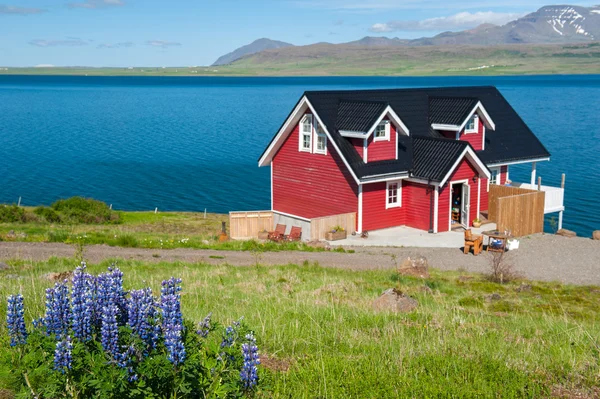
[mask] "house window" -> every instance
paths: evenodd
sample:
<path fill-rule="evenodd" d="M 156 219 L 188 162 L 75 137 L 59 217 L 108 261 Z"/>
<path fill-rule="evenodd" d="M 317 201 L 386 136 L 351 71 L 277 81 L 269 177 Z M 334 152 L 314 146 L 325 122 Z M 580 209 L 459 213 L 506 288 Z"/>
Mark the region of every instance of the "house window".
<path fill-rule="evenodd" d="M 490 176 L 489 183 L 492 184 L 499 184 L 499 179 L 500 173 L 499 169 L 495 168 L 491 168 L 490 171 Z"/>
<path fill-rule="evenodd" d="M 478 129 L 479 119 L 477 114 L 476 114 L 470 118 L 466 125 L 465 129 L 465 133 L 477 133 Z"/>
<path fill-rule="evenodd" d="M 315 143 L 315 148 L 314 152 L 317 153 L 322 154 L 326 154 L 327 152 L 327 138 L 325 132 L 320 124 L 317 124 Z"/>
<path fill-rule="evenodd" d="M 401 207 L 401 194 L 402 184 L 400 180 L 395 182 L 387 182 L 386 199 L 387 197 L 386 204 L 386 209 L 396 207 Z"/>
<path fill-rule="evenodd" d="M 385 140 L 389 141 L 390 139 L 390 126 L 388 121 L 383 121 L 379 123 L 375 129 L 374 134 L 374 141 L 383 141 Z"/>
<path fill-rule="evenodd" d="M 312 115 L 305 115 L 301 121 L 300 126 L 300 146 L 299 150 L 302 151 L 311 152 L 312 148 Z"/>

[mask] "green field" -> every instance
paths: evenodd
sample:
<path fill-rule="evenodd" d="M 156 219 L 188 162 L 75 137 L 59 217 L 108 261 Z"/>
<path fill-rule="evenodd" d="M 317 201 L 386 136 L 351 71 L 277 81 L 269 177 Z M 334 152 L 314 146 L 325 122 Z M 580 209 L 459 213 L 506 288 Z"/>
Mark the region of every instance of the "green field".
<path fill-rule="evenodd" d="M 213 319 L 225 325 L 242 316 L 257 335 L 263 361 L 259 397 L 288 398 L 385 398 L 430 397 L 483 398 L 593 397 L 599 395 L 600 377 L 600 288 L 566 286 L 551 283 L 519 282 L 503 285 L 488 282 L 483 276 L 433 271 L 427 280 L 397 275 L 391 271 L 357 272 L 322 268 L 313 264 L 242 267 L 179 263 L 150 264 L 133 261 L 115 260 L 125 275 L 125 288 L 151 286 L 156 294 L 162 280 L 172 276 L 183 278 L 182 306 L 185 317 L 198 322 L 209 312 L 213 312 Z M 52 258 L 46 262 L 10 261 L 8 270 L 0 271 L 0 319 L 6 320 L 6 295 L 22 292 L 25 298 L 27 324 L 44 312 L 43 289 L 52 286 L 45 274 L 72 270 L 77 265 L 74 260 Z M 27 392 L 23 379 L 10 373 L 11 350 L 7 343 L 5 323 L 0 324 L 0 398 L 12 398 L 15 391 Z M 375 312 L 370 304 L 385 290 L 394 286 L 419 301 L 418 310 L 407 314 Z M 105 270 L 110 262 L 87 266 L 94 274 Z"/>
<path fill-rule="evenodd" d="M 204 67 L 185 67 L 87 68 L 83 67 L 61 68 L 0 68 L 0 74 L 108 76 L 365 76 L 433 76 L 462 75 L 483 76 L 492 75 L 579 74 L 600 74 L 600 41 L 587 44 L 565 45 L 552 44 L 546 45 L 506 45 L 484 46 L 463 45 L 457 46 L 429 46 L 365 47 L 350 45 L 319 44 L 264 51 L 241 59 L 229 65 Z"/>

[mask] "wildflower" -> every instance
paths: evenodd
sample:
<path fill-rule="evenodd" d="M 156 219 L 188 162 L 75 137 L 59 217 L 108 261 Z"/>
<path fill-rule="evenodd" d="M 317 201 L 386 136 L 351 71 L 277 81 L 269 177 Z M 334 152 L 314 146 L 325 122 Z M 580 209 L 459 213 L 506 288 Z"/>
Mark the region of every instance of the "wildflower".
<path fill-rule="evenodd" d="M 233 326 L 228 326 L 225 330 L 221 344 L 222 349 L 223 348 L 228 347 L 232 347 L 236 337 L 236 331 Z"/>
<path fill-rule="evenodd" d="M 179 293 L 181 289 L 180 285 L 181 279 L 172 278 L 162 282 L 160 305 L 162 312 L 162 330 L 164 335 L 165 345 L 167 348 L 169 361 L 175 365 L 179 364 L 185 360 L 186 354 L 182 339 L 183 327 L 183 318 L 181 312 L 180 297 Z"/>
<path fill-rule="evenodd" d="M 117 365 L 122 368 L 126 368 L 128 373 L 128 381 L 130 382 L 137 381 L 138 377 L 134 370 L 132 366 L 131 367 L 132 360 L 137 353 L 134 346 L 130 345 L 127 350 L 121 353 L 116 357 Z"/>
<path fill-rule="evenodd" d="M 83 261 L 81 266 L 76 268 L 73 276 L 72 301 L 72 326 L 75 338 L 79 339 L 84 342 L 89 341 L 92 337 L 92 324 L 94 316 L 94 304 L 95 290 L 94 277 L 85 272 L 86 265 Z"/>
<path fill-rule="evenodd" d="M 11 295 L 8 297 L 7 320 L 8 330 L 10 338 L 10 345 L 15 346 L 25 344 L 27 339 L 27 333 L 24 318 L 23 296 L 19 294 L 17 295 Z"/>
<path fill-rule="evenodd" d="M 256 345 L 256 341 L 252 333 L 245 336 L 247 342 L 242 345 L 243 365 L 240 376 L 244 389 L 249 390 L 258 384 L 258 371 L 257 367 L 260 363 L 260 360 L 258 352 L 258 348 Z"/>
<path fill-rule="evenodd" d="M 102 313 L 105 306 L 114 305 L 117 307 L 117 323 L 120 325 L 124 325 L 127 318 L 127 304 L 126 297 L 127 293 L 123 288 L 123 273 L 117 268 L 109 267 L 107 273 L 100 274 L 97 278 L 97 313 Z"/>
<path fill-rule="evenodd" d="M 71 319 L 71 313 L 69 297 L 69 290 L 66 284 L 64 283 L 56 283 L 54 287 L 46 290 L 46 313 L 44 318 L 44 322 L 46 327 L 46 331 L 48 335 L 55 334 L 57 339 L 67 335 Z"/>
<path fill-rule="evenodd" d="M 118 329 L 117 318 L 118 310 L 117 306 L 113 304 L 103 307 L 102 317 L 101 336 L 101 341 L 103 349 L 110 355 L 112 359 L 117 359 L 119 354 L 118 339 Z"/>
<path fill-rule="evenodd" d="M 66 336 L 57 342 L 56 345 L 54 360 L 54 369 L 63 373 L 71 369 L 72 355 L 72 344 L 70 336 Z"/>
<path fill-rule="evenodd" d="M 130 292 L 130 298 L 128 304 L 128 323 L 132 329 L 133 333 L 138 335 L 150 348 L 154 348 L 159 336 L 155 332 L 154 325 L 152 324 L 156 317 L 155 301 L 150 288 L 139 290 L 134 290 Z"/>
<path fill-rule="evenodd" d="M 207 315 L 199 325 L 199 329 L 197 330 L 197 334 L 203 338 L 207 337 L 211 329 L 211 320 L 212 312 Z"/>

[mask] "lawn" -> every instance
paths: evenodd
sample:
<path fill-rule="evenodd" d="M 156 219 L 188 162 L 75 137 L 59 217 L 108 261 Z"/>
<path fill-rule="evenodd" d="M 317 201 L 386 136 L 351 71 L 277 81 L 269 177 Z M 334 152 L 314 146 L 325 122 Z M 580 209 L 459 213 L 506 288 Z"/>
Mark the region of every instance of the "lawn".
<path fill-rule="evenodd" d="M 599 395 L 600 377 L 600 288 L 567 286 L 556 283 L 516 282 L 504 285 L 488 282 L 483 276 L 433 270 L 429 280 L 400 276 L 390 271 L 359 272 L 325 268 L 313 264 L 243 267 L 180 263 L 148 263 L 118 260 L 117 264 L 125 274 L 125 288 L 149 285 L 157 293 L 161 281 L 171 276 L 183 278 L 182 304 L 184 316 L 199 322 L 210 311 L 215 321 L 225 324 L 244 316 L 247 325 L 255 330 L 263 359 L 261 397 L 342 398 L 435 397 L 566 397 Z M 21 291 L 25 297 L 25 315 L 27 322 L 43 314 L 43 289 L 51 286 L 46 273 L 70 271 L 75 267 L 75 260 L 53 258 L 46 262 L 11 261 L 9 270 L 0 271 L 0 319 L 6 319 L 6 295 Z M 406 314 L 375 312 L 370 304 L 385 290 L 394 287 L 416 299 L 420 304 L 414 312 Z M 0 389 L 12 390 L 7 375 L 10 365 L 0 363 Z M 5 324 L 1 323 L 0 333 L 5 363 L 7 347 Z M 110 262 L 87 266 L 94 273 L 104 271 Z"/>
<path fill-rule="evenodd" d="M 248 241 L 235 241 L 219 242 L 222 222 L 230 222 L 227 214 L 209 214 L 186 212 L 134 212 L 118 211 L 120 224 L 76 224 L 50 223 L 42 219 L 34 221 L 7 223 L 0 223 L 0 241 L 47 242 L 58 242 L 77 245 L 106 244 L 112 246 L 161 249 L 184 248 L 228 250 L 258 250 L 265 251 L 296 250 L 311 251 L 322 250 L 299 242 L 283 243 Z M 26 214 L 31 214 L 34 208 L 25 208 Z"/>

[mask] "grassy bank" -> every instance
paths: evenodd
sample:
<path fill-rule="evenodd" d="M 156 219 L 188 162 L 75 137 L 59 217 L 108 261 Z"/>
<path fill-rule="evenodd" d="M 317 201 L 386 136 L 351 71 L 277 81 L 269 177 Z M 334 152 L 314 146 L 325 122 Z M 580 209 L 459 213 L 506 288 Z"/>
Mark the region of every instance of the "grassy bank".
<path fill-rule="evenodd" d="M 272 267 L 241 267 L 178 263 L 147 264 L 133 261 L 118 261 L 118 266 L 124 271 L 126 288 L 150 285 L 156 294 L 163 279 L 174 276 L 183 278 L 182 306 L 185 316 L 198 322 L 210 311 L 215 319 L 225 325 L 243 315 L 250 328 L 255 328 L 263 358 L 263 396 L 280 397 L 365 398 L 402 397 L 573 397 L 576 393 L 588 398 L 599 394 L 600 376 L 600 288 L 567 286 L 549 283 L 513 283 L 506 285 L 490 283 L 481 276 L 434 271 L 428 280 L 396 275 L 389 271 L 356 272 L 324 268 L 309 264 Z M 6 295 L 21 291 L 25 297 L 27 323 L 43 313 L 44 300 L 42 290 L 53 284 L 44 277 L 47 273 L 71 271 L 75 265 L 74 260 L 51 259 L 40 264 L 21 261 L 9 262 L 10 268 L 0 272 L 0 319 L 5 320 Z M 372 311 L 371 303 L 384 289 L 396 287 L 419 301 L 417 310 L 407 315 Z M 11 389 L 7 373 L 9 368 L 5 363 L 0 366 L 0 389 Z M 5 323 L 0 323 L 2 359 L 7 360 Z M 95 273 L 105 270 L 107 263 L 88 266 Z"/>
<path fill-rule="evenodd" d="M 57 242 L 76 245 L 106 244 L 112 246 L 163 249 L 184 248 L 230 250 L 255 250 L 268 251 L 291 250 L 314 251 L 323 249 L 314 248 L 298 242 L 286 243 L 260 242 L 253 240 L 220 242 L 221 222 L 229 222 L 228 215 L 220 214 L 207 214 L 205 219 L 204 213 L 178 212 L 123 212 L 118 212 L 118 223 L 95 224 L 79 223 L 51 223 L 41 219 L 33 221 L 6 223 L 0 223 L 0 241 L 41 242 Z M 26 213 L 32 214 L 34 208 L 25 208 Z"/>

